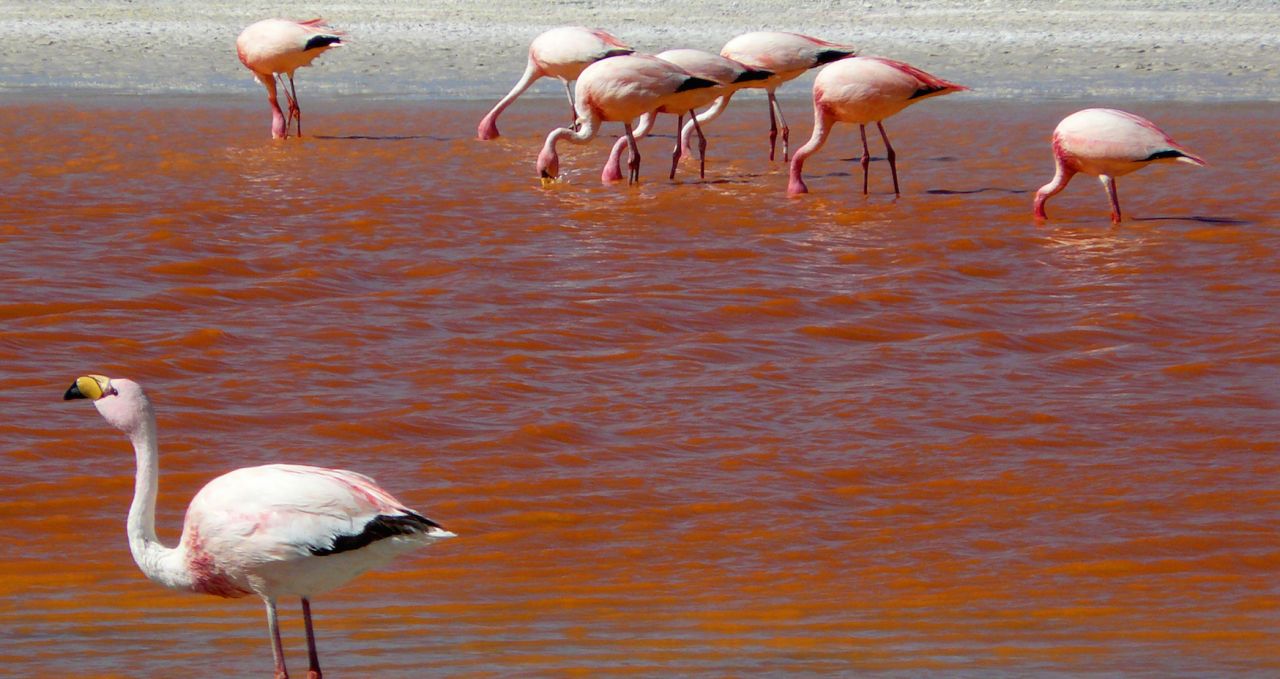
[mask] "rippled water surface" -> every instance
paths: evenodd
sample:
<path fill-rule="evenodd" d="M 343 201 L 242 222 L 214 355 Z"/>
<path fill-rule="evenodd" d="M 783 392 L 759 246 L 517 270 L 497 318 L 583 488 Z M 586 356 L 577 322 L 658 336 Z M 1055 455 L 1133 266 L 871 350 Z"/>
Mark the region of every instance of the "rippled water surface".
<path fill-rule="evenodd" d="M 1008 674 L 1120 671 L 1199 674 L 1280 672 L 1280 504 L 1277 420 L 1280 209 L 1273 104 L 1130 104 L 1210 161 L 1209 168 L 1163 165 L 1118 180 L 1128 222 L 1112 227 L 1101 187 L 1082 176 L 1049 204 L 1049 223 L 1030 219 L 1032 192 L 1053 174 L 1046 138 L 1060 117 L 1094 102 L 983 102 L 957 96 L 917 107 L 890 121 L 904 192 L 894 200 L 885 162 L 872 163 L 871 197 L 860 196 L 855 130 L 843 129 L 808 166 L 809 196 L 787 199 L 783 164 L 766 162 L 763 103 L 747 98 L 712 128 L 707 181 L 664 179 L 670 137 L 647 140 L 639 187 L 599 185 L 606 141 L 562 153 L 566 181 L 544 190 L 532 172 L 541 137 L 565 116 L 563 101 L 521 102 L 503 118 L 503 139 L 485 144 L 471 138 L 485 104 L 367 104 L 305 98 L 307 139 L 271 143 L 262 102 L 44 99 L 0 106 L 0 479 L 0 668 L 19 676 L 186 676 L 216 668 L 232 676 L 265 675 L 271 662 L 261 604 L 166 592 L 144 580 L 131 561 L 123 533 L 134 464 L 128 442 L 82 402 L 60 401 L 74 377 L 91 371 L 139 380 L 157 403 L 161 440 L 160 536 L 175 543 L 185 503 L 206 480 L 233 467 L 285 460 L 360 470 L 460 535 L 315 601 L 321 657 L 330 676 L 793 675 L 866 672 Z M 293 601 L 283 611 L 290 665 L 305 668 L 300 617 Z M 787 102 L 799 146 L 810 130 L 803 100 Z"/>

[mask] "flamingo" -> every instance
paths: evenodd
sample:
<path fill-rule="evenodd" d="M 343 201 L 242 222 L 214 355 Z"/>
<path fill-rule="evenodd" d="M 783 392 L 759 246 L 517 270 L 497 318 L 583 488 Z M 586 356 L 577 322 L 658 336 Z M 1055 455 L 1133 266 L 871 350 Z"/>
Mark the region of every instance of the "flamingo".
<path fill-rule="evenodd" d="M 300 596 L 310 660 L 309 679 L 321 678 L 310 612 L 310 597 L 343 584 L 366 570 L 384 565 L 398 555 L 455 534 L 404 505 L 364 475 L 344 470 L 281 464 L 241 468 L 213 479 L 194 496 L 187 510 L 182 536 L 176 548 L 164 547 L 155 533 L 155 506 L 158 489 L 158 449 L 154 409 L 141 387 L 131 380 L 89 375 L 76 378 L 63 399 L 91 399 L 103 417 L 132 440 L 137 466 L 134 498 L 128 514 L 127 531 L 133 558 L 148 579 L 169 588 L 235 598 L 257 593 L 265 602 L 277 679 L 288 679 L 275 607 L 278 596 Z"/>
<path fill-rule="evenodd" d="M 867 123 L 875 122 L 885 144 L 896 196 L 900 193 L 896 167 L 896 155 L 885 131 L 882 121 L 910 105 L 927 98 L 965 90 L 969 88 L 943 80 L 902 62 L 880 57 L 865 56 L 842 60 L 823 69 L 815 79 L 813 90 L 815 124 L 810 140 L 798 150 L 791 162 L 788 195 L 808 193 L 808 189 L 801 176 L 805 160 L 822 147 L 836 122 L 855 123 L 859 125 L 862 143 L 863 194 L 868 193 L 868 170 L 870 159 L 865 128 Z"/>
<path fill-rule="evenodd" d="M 700 177 L 705 177 L 705 160 L 706 140 L 692 110 L 709 104 L 724 106 L 735 91 L 749 84 L 773 76 L 772 72 L 748 67 L 740 63 L 709 52 L 693 49 L 673 49 L 657 54 L 658 58 L 673 63 L 691 74 L 718 83 L 715 87 L 700 88 L 686 91 L 679 100 L 666 102 L 657 112 L 676 115 L 676 143 L 672 156 L 672 164 L 669 176 L 673 180 L 685 144 L 681 136 L 684 113 L 689 112 L 693 128 L 698 132 L 700 145 Z M 614 146 L 602 176 L 602 182 L 621 180 L 621 153 L 627 144 L 626 139 L 620 137 Z M 657 117 L 645 115 L 634 131 L 634 137 L 638 140 L 650 132 Z"/>
<path fill-rule="evenodd" d="M 784 162 L 789 156 L 789 130 L 775 93 L 780 85 L 799 76 L 809 69 L 855 55 L 857 51 L 851 46 L 838 44 L 795 33 L 762 31 L 747 33 L 734 38 L 724 45 L 719 54 L 750 67 L 774 72 L 773 77 L 753 83 L 750 87 L 764 88 L 767 93 L 770 118 L 770 161 L 774 160 L 779 121 L 782 132 Z M 708 111 L 697 119 L 698 124 L 707 124 L 720 114 L 721 110 Z"/>
<path fill-rule="evenodd" d="M 478 124 L 477 137 L 482 140 L 490 140 L 500 136 L 496 123 L 500 114 L 540 77 L 557 77 L 563 82 L 571 108 L 571 118 L 576 117 L 573 93 L 570 86 L 587 66 L 602 59 L 631 54 L 635 51 L 619 39 L 606 31 L 575 26 L 553 28 L 537 36 L 530 45 L 526 70 L 512 90 L 495 105 Z"/>
<path fill-rule="evenodd" d="M 545 185 L 559 175 L 559 158 L 555 147 L 562 138 L 576 144 L 585 144 L 597 135 L 601 122 L 608 121 L 622 122 L 630 151 L 630 182 L 638 181 L 640 157 L 633 133 L 632 121 L 639 116 L 652 113 L 666 104 L 679 101 L 687 91 L 718 86 L 716 82 L 695 76 L 669 62 L 650 55 L 625 55 L 599 61 L 587 67 L 578 78 L 575 90 L 579 129 L 558 128 L 549 133 L 537 160 L 537 169 Z"/>
<path fill-rule="evenodd" d="M 1051 197 L 1064 189 L 1074 174 L 1080 172 L 1098 177 L 1110 199 L 1112 223 L 1121 222 L 1121 213 L 1114 178 L 1137 170 L 1155 161 L 1168 160 L 1203 166 L 1207 163 L 1180 145 L 1153 123 L 1135 114 L 1113 109 L 1092 108 L 1079 111 L 1064 118 L 1055 129 L 1052 139 L 1055 163 L 1055 177 L 1038 190 L 1034 200 L 1034 216 L 1039 219 L 1047 219 L 1043 204 Z"/>
<path fill-rule="evenodd" d="M 341 33 L 330 29 L 324 19 L 317 18 L 305 21 L 295 21 L 284 19 L 268 19 L 252 24 L 243 30 L 236 40 L 237 53 L 240 60 L 267 90 L 269 103 L 272 109 L 272 138 L 287 138 L 290 123 L 297 120 L 297 136 L 301 137 L 301 112 L 297 102 L 294 73 L 298 67 L 309 66 L 314 59 L 330 48 L 342 45 Z M 289 115 L 286 119 L 278 103 L 276 83 L 279 79 L 289 106 Z M 287 75 L 288 87 L 284 87 L 280 74 Z"/>

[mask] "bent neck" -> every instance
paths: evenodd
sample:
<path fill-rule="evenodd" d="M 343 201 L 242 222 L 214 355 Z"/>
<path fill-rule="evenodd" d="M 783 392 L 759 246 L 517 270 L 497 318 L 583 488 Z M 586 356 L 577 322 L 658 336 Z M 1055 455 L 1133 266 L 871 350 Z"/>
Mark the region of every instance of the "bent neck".
<path fill-rule="evenodd" d="M 190 589 L 192 582 L 190 574 L 184 567 L 180 552 L 182 547 L 175 549 L 166 547 L 159 542 L 155 530 L 155 506 L 158 493 L 158 448 L 155 417 L 148 402 L 144 413 L 135 430 L 128 432 L 135 450 L 137 466 L 134 497 L 127 518 L 127 533 L 133 559 L 143 573 L 154 582 L 174 589 Z"/>

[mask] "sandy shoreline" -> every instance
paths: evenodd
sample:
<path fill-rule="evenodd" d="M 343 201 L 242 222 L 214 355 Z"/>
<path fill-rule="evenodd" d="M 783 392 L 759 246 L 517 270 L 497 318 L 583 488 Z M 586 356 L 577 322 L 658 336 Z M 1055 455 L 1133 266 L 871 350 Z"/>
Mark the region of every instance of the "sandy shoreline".
<path fill-rule="evenodd" d="M 1280 14 L 1270 0 L 1171 3 L 1087 0 L 1066 11 L 1053 2 L 890 2 L 781 3 L 776 0 L 712 1 L 694 4 L 652 1 L 620 4 L 555 2 L 531 12 L 526 3 L 501 0 L 478 3 L 448 0 L 429 3 L 327 2 L 265 7 L 224 0 L 171 3 L 131 3 L 120 0 L 37 4 L 21 0 L 0 0 L 0 28 L 6 36 L 6 48 L 0 55 L 0 92 L 51 88 L 147 93 L 253 93 L 252 82 L 235 58 L 231 44 L 242 27 L 264 16 L 324 16 L 348 33 L 348 46 L 321 59 L 315 73 L 305 72 L 306 91 L 315 95 L 469 99 L 501 96 L 521 72 L 529 39 L 555 25 L 581 24 L 606 28 L 646 52 L 684 46 L 716 51 L 733 34 L 764 28 L 797 31 L 859 46 L 864 53 L 894 56 L 975 88 L 971 96 L 1078 98 L 1107 97 L 1193 100 L 1280 100 Z M 536 96 L 559 96 L 559 88 L 549 83 L 536 88 Z M 807 87 L 793 85 L 785 94 L 804 97 Z"/>

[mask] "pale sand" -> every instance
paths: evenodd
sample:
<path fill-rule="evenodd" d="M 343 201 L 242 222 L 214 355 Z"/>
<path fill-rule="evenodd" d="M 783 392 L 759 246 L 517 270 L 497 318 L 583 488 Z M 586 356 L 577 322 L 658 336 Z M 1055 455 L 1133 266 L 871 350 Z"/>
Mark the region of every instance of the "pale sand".
<path fill-rule="evenodd" d="M 349 1 L 265 5 L 227 0 L 169 2 L 0 0 L 0 91 L 92 90 L 129 93 L 261 93 L 234 56 L 233 40 L 245 25 L 270 16 L 325 17 L 348 34 L 348 45 L 323 56 L 313 70 L 299 72 L 306 94 L 425 99 L 495 99 L 507 90 L 523 70 L 528 40 L 546 28 L 573 23 L 608 29 L 644 52 L 689 46 L 713 51 L 734 35 L 754 29 L 789 30 L 856 45 L 865 53 L 894 57 L 974 88 L 973 96 L 1087 99 L 1280 100 L 1280 11 L 1275 0 L 1231 0 L 1196 2 L 1089 0 L 1067 3 L 1038 1 L 820 2 L 773 0 L 602 3 L 495 0 Z M 533 96 L 560 96 L 556 82 L 537 85 Z M 807 97 L 808 84 L 792 84 L 785 95 Z"/>

